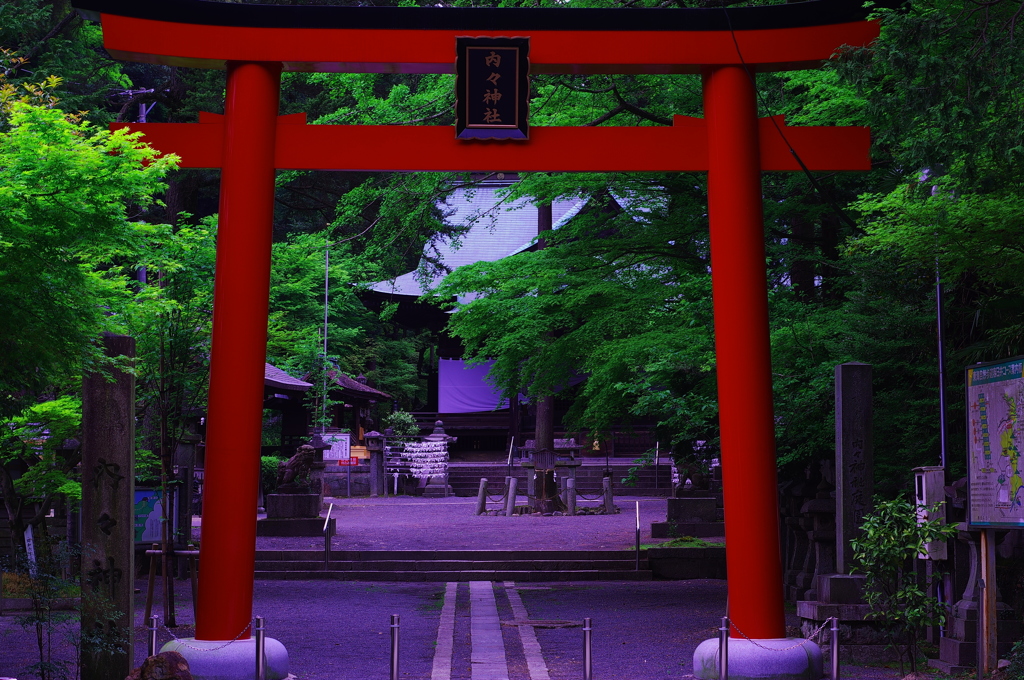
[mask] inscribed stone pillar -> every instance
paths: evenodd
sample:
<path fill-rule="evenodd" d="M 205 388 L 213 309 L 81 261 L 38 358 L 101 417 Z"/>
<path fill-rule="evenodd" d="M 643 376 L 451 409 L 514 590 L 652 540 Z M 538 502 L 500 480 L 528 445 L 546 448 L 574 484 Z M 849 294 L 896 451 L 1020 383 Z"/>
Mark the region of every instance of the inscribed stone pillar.
<path fill-rule="evenodd" d="M 838 365 L 835 369 L 836 515 L 836 573 L 849 574 L 853 558 L 850 540 L 855 537 L 863 518 L 872 508 L 873 482 L 872 391 L 872 365 L 852 362 Z"/>
<path fill-rule="evenodd" d="M 81 656 L 82 680 L 106 680 L 126 677 L 133 668 L 132 632 L 134 623 L 133 594 L 134 555 L 134 379 L 131 374 L 113 369 L 110 376 L 91 374 L 83 378 L 82 463 L 82 639 Z M 129 336 L 106 334 L 102 337 L 107 356 L 135 358 L 135 341 Z"/>

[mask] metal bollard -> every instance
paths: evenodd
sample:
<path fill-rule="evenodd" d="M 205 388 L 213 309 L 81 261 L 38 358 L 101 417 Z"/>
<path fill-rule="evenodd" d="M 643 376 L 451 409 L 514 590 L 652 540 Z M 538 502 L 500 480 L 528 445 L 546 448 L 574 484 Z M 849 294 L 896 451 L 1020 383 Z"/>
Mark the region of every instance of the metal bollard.
<path fill-rule="evenodd" d="M 831 617 L 831 648 L 832 680 L 839 680 L 840 675 L 839 662 L 839 630 L 838 617 Z"/>
<path fill-rule="evenodd" d="M 576 480 L 573 478 L 569 478 L 566 480 L 567 490 L 567 514 L 573 517 L 576 513 L 576 502 L 577 500 L 575 484 Z"/>
<path fill-rule="evenodd" d="M 390 626 L 391 632 L 391 647 L 390 676 L 391 680 L 399 680 L 399 615 L 393 614 L 391 617 L 391 622 Z"/>
<path fill-rule="evenodd" d="M 487 478 L 481 478 L 479 488 L 475 515 L 479 515 L 483 514 L 486 508 Z"/>
<path fill-rule="evenodd" d="M 508 493 L 506 504 L 506 516 L 511 518 L 514 514 L 516 503 L 518 479 L 514 477 L 509 478 Z"/>
<path fill-rule="evenodd" d="M 592 619 L 588 617 L 584 619 L 584 625 L 583 629 L 584 635 L 584 680 L 592 680 Z"/>
<path fill-rule="evenodd" d="M 157 647 L 158 615 L 151 615 L 149 620 L 148 637 L 147 656 L 154 656 L 157 652 Z"/>
<path fill-rule="evenodd" d="M 720 634 L 719 645 L 719 680 L 728 680 L 728 643 L 730 628 L 730 623 L 728 617 L 722 617 L 722 623 L 719 630 Z"/>
<path fill-rule="evenodd" d="M 265 634 L 264 617 L 256 617 L 256 624 L 254 629 L 256 646 L 256 680 L 266 680 Z"/>

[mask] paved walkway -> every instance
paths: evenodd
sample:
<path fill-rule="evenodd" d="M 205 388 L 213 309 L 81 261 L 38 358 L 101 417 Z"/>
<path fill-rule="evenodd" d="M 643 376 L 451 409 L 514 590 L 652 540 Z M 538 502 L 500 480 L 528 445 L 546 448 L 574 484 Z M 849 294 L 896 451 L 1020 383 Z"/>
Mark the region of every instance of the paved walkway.
<path fill-rule="evenodd" d="M 400 678 L 422 680 L 580 680 L 583 676 L 583 618 L 593 619 L 593 670 L 595 680 L 679 680 L 692 676 L 692 651 L 700 641 L 714 637 L 726 603 L 725 581 L 691 581 L 516 583 L 512 582 L 406 583 L 256 581 L 253 614 L 265 617 L 268 633 L 288 648 L 292 673 L 300 680 L 364 680 L 389 677 L 390 615 L 400 615 Z M 402 549 L 489 548 L 522 549 L 624 549 L 634 544 L 637 501 L 640 507 L 642 540 L 650 542 L 650 522 L 665 519 L 665 499 L 616 499 L 623 512 L 609 516 L 549 517 L 478 517 L 473 514 L 473 499 L 429 499 L 401 497 L 385 499 L 335 499 L 339 530 L 334 549 L 379 548 Z M 22 670 L 35 659 L 35 631 L 22 629 L 10 613 L 0 617 L 0 677 L 29 678 Z M 188 581 L 176 581 L 176 629 L 159 631 L 160 645 L 175 635 L 185 638 L 194 632 Z M 145 657 L 144 601 L 147 582 L 137 581 L 135 659 Z M 888 680 L 896 678 L 896 670 L 843 666 L 844 680 Z M 259 548 L 323 548 L 322 539 L 259 538 Z M 72 660 L 75 653 L 59 633 L 54 639 L 57 657 Z M 158 593 L 154 611 L 164 621 L 164 607 Z M 795 628 L 797 621 L 790 613 L 786 622 Z"/>

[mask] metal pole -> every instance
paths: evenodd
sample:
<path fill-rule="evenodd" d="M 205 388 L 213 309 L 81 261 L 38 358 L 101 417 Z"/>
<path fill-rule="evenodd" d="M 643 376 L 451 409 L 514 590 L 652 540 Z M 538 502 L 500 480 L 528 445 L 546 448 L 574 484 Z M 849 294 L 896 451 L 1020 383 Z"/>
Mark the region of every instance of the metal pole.
<path fill-rule="evenodd" d="M 839 630 L 838 617 L 831 617 L 831 642 L 832 648 L 831 653 L 832 675 L 832 680 L 839 680 Z"/>
<path fill-rule="evenodd" d="M 331 522 L 331 514 L 333 510 L 333 503 L 331 503 L 325 521 L 323 528 L 323 532 L 325 536 L 324 567 L 326 571 L 330 563 L 331 544 L 332 534 L 330 520 Z"/>
<path fill-rule="evenodd" d="M 659 446 L 660 442 L 656 441 L 655 453 L 654 460 L 655 484 L 655 488 L 658 489 L 659 487 L 659 467 L 660 451 Z"/>
<path fill-rule="evenodd" d="M 728 617 L 722 617 L 722 622 L 719 631 L 720 635 L 719 642 L 719 680 L 728 680 L 728 643 L 730 628 L 730 622 Z"/>
<path fill-rule="evenodd" d="M 256 649 L 256 680 L 266 680 L 265 634 L 264 617 L 256 617 L 255 635 Z"/>
<path fill-rule="evenodd" d="M 640 571 L 640 524 L 639 501 L 636 501 L 636 525 L 635 534 L 636 556 L 636 561 L 635 570 Z"/>
<path fill-rule="evenodd" d="M 154 656 L 156 653 L 157 645 L 158 615 L 152 615 L 149 617 L 148 638 L 148 643 L 147 656 Z"/>
<path fill-rule="evenodd" d="M 584 680 L 592 680 L 593 675 L 592 670 L 592 619 L 587 616 L 584 620 Z"/>
<path fill-rule="evenodd" d="M 390 631 L 391 629 L 391 645 L 390 676 L 391 680 L 399 680 L 399 615 L 393 614 L 391 617 Z"/>
<path fill-rule="evenodd" d="M 945 340 L 943 316 L 943 288 L 941 280 L 938 260 L 936 260 L 936 305 L 939 376 L 939 395 L 940 453 L 940 463 L 945 472 L 947 465 L 947 412 L 945 382 L 945 361 L 944 350 Z"/>

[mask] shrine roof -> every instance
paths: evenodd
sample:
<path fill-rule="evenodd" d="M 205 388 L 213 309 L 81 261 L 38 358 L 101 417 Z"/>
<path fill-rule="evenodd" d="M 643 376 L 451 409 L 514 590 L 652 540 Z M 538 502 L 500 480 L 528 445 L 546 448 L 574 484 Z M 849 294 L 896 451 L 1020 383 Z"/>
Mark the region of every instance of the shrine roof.
<path fill-rule="evenodd" d="M 98 19 L 104 14 L 150 20 L 203 25 L 264 28 L 459 30 L 508 31 L 524 30 L 677 31 L 721 31 L 808 27 L 864 20 L 866 13 L 859 0 L 815 0 L 777 5 L 730 8 L 725 12 L 720 8 L 488 8 L 273 5 L 195 0 L 162 0 L 158 2 L 140 2 L 136 0 L 74 0 L 73 6 L 90 19 Z"/>
<path fill-rule="evenodd" d="M 819 0 L 740 8 L 506 8 L 289 6 L 180 0 L 141 3 L 136 0 L 72 0 L 83 16 L 103 22 L 104 47 L 116 59 L 185 67 L 222 69 L 232 62 L 281 63 L 284 71 L 454 73 L 454 38 L 472 34 L 512 35 L 530 38 L 530 67 L 532 73 L 698 73 L 705 64 L 738 64 L 764 71 L 816 68 L 842 45 L 866 45 L 878 36 L 878 26 L 867 21 L 859 0 Z"/>
<path fill-rule="evenodd" d="M 265 363 L 264 380 L 265 386 L 275 388 L 303 392 L 308 391 L 312 386 L 312 384 L 294 377 L 269 363 Z"/>
<path fill-rule="evenodd" d="M 499 192 L 509 187 L 510 181 L 487 181 L 471 188 L 456 190 L 448 200 L 439 206 L 442 210 L 451 211 L 447 218 L 449 223 L 457 225 L 469 225 L 469 230 L 457 239 L 441 239 L 424 247 L 424 255 L 439 259 L 446 268 L 451 269 L 482 261 L 495 261 L 528 248 L 537 234 L 537 208 L 528 198 L 502 202 Z M 390 280 L 378 282 L 370 286 L 371 290 L 385 294 L 420 297 L 425 291 L 416 270 Z M 575 215 L 587 199 L 562 199 L 552 204 L 552 221 L 557 224 L 564 221 L 566 215 Z M 434 287 L 443 279 L 443 275 L 426 276 L 426 292 Z"/>
<path fill-rule="evenodd" d="M 393 397 L 389 394 L 366 385 L 338 370 L 329 371 L 329 376 L 341 390 L 343 396 L 349 399 L 354 398 L 375 401 L 380 401 L 391 400 Z"/>

